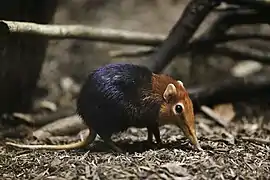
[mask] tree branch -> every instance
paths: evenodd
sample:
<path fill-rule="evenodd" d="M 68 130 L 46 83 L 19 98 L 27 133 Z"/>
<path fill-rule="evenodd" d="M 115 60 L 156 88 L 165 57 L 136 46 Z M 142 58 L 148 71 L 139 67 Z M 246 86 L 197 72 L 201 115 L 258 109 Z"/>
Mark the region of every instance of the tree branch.
<path fill-rule="evenodd" d="M 190 39 L 201 23 L 211 10 L 215 8 L 221 2 L 213 0 L 193 0 L 188 3 L 181 16 L 171 30 L 168 36 L 157 51 L 154 54 L 147 63 L 148 68 L 152 70 L 153 72 L 158 73 L 162 71 L 180 51 L 182 52 L 187 46 Z"/>
<path fill-rule="evenodd" d="M 188 47 L 182 53 L 190 52 L 194 52 L 196 50 L 197 53 L 201 53 L 195 49 L 202 49 L 201 47 L 220 44 L 223 43 L 242 40 L 257 39 L 270 41 L 270 35 L 264 34 L 260 34 L 256 32 L 252 33 L 243 34 L 235 33 L 229 33 L 222 36 L 212 37 L 204 37 L 195 39 L 193 42 L 189 43 Z M 250 51 L 250 48 L 246 48 L 241 46 L 240 49 L 236 48 L 233 46 L 226 45 L 219 47 L 213 48 L 212 52 L 225 55 L 233 56 L 235 57 L 237 53 L 237 55 L 242 57 L 244 56 L 249 58 L 253 58 L 258 61 L 264 63 L 270 63 L 267 53 L 264 54 L 262 51 L 254 49 L 254 51 Z M 159 49 L 155 48 L 151 48 L 153 49 L 140 49 L 129 51 L 116 51 L 110 52 L 110 56 L 114 58 L 129 57 L 135 57 L 146 56 L 150 55 Z M 209 52 L 209 50 L 206 51 L 204 47 L 202 53 Z"/>
<path fill-rule="evenodd" d="M 27 22 L 5 21 L 0 21 L 0 29 L 8 27 L 11 33 L 22 33 L 43 36 L 53 39 L 76 39 L 89 40 L 102 41 L 114 43 L 127 44 L 135 44 L 140 45 L 155 46 L 159 44 L 164 40 L 166 36 L 159 34 L 154 34 L 139 32 L 133 32 L 125 30 L 121 30 L 105 28 L 98 28 L 89 26 L 81 25 L 56 25 L 40 24 Z"/>
<path fill-rule="evenodd" d="M 234 57 L 238 56 L 239 57 L 251 58 L 258 61 L 266 64 L 270 63 L 269 59 L 270 57 L 269 53 L 265 53 L 262 51 L 241 46 L 240 49 L 233 45 L 226 45 L 223 47 L 215 47 L 215 45 L 226 42 L 240 40 L 255 39 L 270 40 L 270 36 L 266 34 L 251 33 L 245 34 L 233 33 L 229 34 L 225 34 L 227 30 L 233 26 L 242 24 L 265 23 L 269 21 L 266 15 L 267 11 L 254 12 L 256 11 L 247 11 L 237 10 L 234 12 L 230 12 L 223 15 L 201 36 L 193 40 L 189 45 L 185 47 L 181 47 L 180 53 L 185 53 L 190 51 L 196 54 L 201 56 L 203 54 L 205 55 L 213 52 Z M 135 57 L 149 55 L 152 53 L 160 53 L 160 48 L 152 48 L 154 49 L 140 51 L 140 50 L 129 52 L 118 52 L 112 56 L 114 57 Z M 156 62 L 146 62 L 152 64 Z M 201 48 L 204 51 L 200 51 Z"/>
<path fill-rule="evenodd" d="M 140 48 L 128 51 L 120 51 L 122 50 L 116 51 L 110 51 L 109 54 L 112 58 L 131 57 L 138 57 L 150 55 L 156 51 L 156 48 L 146 49 L 138 49 Z"/>
<path fill-rule="evenodd" d="M 260 36 L 256 34 L 246 35 L 232 35 L 222 36 L 232 25 L 242 24 L 265 23 L 269 21 L 268 16 L 268 12 L 264 11 L 256 12 L 244 12 L 240 10 L 226 14 L 215 23 L 209 31 L 199 38 L 193 40 L 193 42 L 187 45 L 189 39 L 200 23 L 204 19 L 201 17 L 197 19 L 198 14 L 193 14 L 192 7 L 196 6 L 197 1 L 192 1 L 193 3 L 189 4 L 181 17 L 171 31 L 166 41 L 165 39 L 166 35 L 156 34 L 156 35 L 140 32 L 131 32 L 129 31 L 104 28 L 95 28 L 90 26 L 78 25 L 49 25 L 24 22 L 4 21 L 0 21 L 0 30 L 8 28 L 11 33 L 23 33 L 44 36 L 48 38 L 59 39 L 80 39 L 100 41 L 125 44 L 132 44 L 152 46 L 156 47 L 162 43 L 165 40 L 164 44 L 160 48 L 156 48 L 152 50 L 142 52 L 141 55 L 149 54 L 156 52 L 153 57 L 149 62 L 146 62 L 151 69 L 153 68 L 158 71 L 164 68 L 171 60 L 175 53 L 181 53 L 189 51 L 193 49 L 200 49 L 199 42 L 205 48 L 207 44 L 208 52 L 212 52 L 210 50 L 215 44 L 225 42 L 229 40 L 234 40 L 250 38 L 263 38 L 269 40 L 269 36 Z M 249 51 L 245 52 L 247 57 L 253 58 L 261 62 L 268 63 L 268 56 L 266 57 L 259 51 L 250 55 Z M 205 17 L 208 11 L 217 4 L 210 4 L 210 0 L 199 1 L 204 5 L 206 9 L 200 9 L 197 13 L 202 13 Z M 132 52 L 130 56 L 137 56 L 135 55 L 141 52 Z M 224 49 L 217 48 L 217 53 L 223 51 L 224 53 Z M 117 53 L 117 57 L 121 57 L 121 53 Z M 232 54 L 244 54 L 241 52 L 235 53 Z M 175 46 L 181 44 L 181 48 Z M 191 46 L 196 46 L 192 48 Z"/>

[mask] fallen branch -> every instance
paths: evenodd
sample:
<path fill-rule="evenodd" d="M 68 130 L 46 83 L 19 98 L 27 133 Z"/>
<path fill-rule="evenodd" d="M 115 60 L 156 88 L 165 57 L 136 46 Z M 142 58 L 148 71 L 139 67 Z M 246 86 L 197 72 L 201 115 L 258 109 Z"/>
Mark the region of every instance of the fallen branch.
<path fill-rule="evenodd" d="M 241 137 L 242 140 L 251 142 L 259 144 L 263 144 L 270 145 L 270 140 L 268 139 L 253 138 L 249 137 Z"/>
<path fill-rule="evenodd" d="M 99 28 L 83 25 L 58 25 L 40 24 L 28 22 L 6 21 L 2 20 L 0 23 L 0 29 L 8 27 L 11 33 L 22 33 L 42 36 L 53 39 L 76 39 L 102 41 L 114 43 L 127 44 L 135 44 L 140 45 L 155 46 L 161 43 L 167 36 L 159 34 L 154 34 L 139 32 L 133 32 L 125 30 L 121 30 L 105 28 Z"/>
<path fill-rule="evenodd" d="M 210 106 L 217 104 L 228 103 L 233 103 L 239 101 L 243 101 L 250 100 L 252 96 L 252 98 L 256 98 L 265 97 L 269 96 L 270 84 L 270 78 L 269 74 L 265 73 L 262 73 L 248 77 L 240 78 L 233 78 L 227 79 L 221 82 L 211 83 L 211 84 L 194 87 L 187 88 L 187 89 L 194 104 L 195 111 L 200 111 L 200 107 L 203 105 Z"/>
<path fill-rule="evenodd" d="M 67 117 L 56 121 L 46 125 L 37 130 L 33 132 L 33 136 L 38 139 L 41 140 L 43 140 L 49 137 L 54 136 L 59 136 L 75 134 L 82 130 L 87 128 L 87 127 L 83 122 L 79 116 L 75 115 L 69 117 Z"/>

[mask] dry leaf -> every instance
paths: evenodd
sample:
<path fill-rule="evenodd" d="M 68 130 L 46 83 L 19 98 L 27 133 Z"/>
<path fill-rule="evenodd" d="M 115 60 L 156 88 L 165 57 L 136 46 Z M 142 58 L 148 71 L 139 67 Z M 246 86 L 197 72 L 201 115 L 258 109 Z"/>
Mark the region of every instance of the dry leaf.
<path fill-rule="evenodd" d="M 232 104 L 220 104 L 218 105 L 217 105 L 213 107 L 213 111 L 219 115 L 221 117 L 228 122 L 230 122 L 235 116 L 235 112 Z"/>

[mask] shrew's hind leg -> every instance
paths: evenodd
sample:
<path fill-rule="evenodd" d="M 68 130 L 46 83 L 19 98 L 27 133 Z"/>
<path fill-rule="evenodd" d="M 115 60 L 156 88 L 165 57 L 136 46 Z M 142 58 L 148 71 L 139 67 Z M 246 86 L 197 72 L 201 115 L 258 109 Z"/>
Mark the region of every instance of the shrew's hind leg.
<path fill-rule="evenodd" d="M 105 135 L 100 135 L 99 133 L 99 136 L 103 139 L 104 143 L 105 143 L 110 146 L 110 148 L 116 152 L 121 153 L 123 153 L 123 150 L 118 147 L 111 139 L 111 138 Z"/>
<path fill-rule="evenodd" d="M 151 129 L 152 128 L 147 127 L 149 128 L 147 128 L 148 134 L 147 140 L 149 144 L 152 144 L 153 142 L 153 133 Z"/>

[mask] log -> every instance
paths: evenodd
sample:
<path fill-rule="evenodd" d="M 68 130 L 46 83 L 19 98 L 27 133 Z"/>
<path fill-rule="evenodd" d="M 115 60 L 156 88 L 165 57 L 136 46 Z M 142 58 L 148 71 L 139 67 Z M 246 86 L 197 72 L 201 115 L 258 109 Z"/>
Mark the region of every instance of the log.
<path fill-rule="evenodd" d="M 30 35 L 11 33 L 10 34 L 6 26 L 1 23 L 0 28 L 0 93 L 0 114 L 16 112 L 26 112 L 31 108 L 33 95 L 39 77 L 47 47 L 47 39 L 41 37 Z M 53 0 L 42 1 L 28 0 L 23 0 L 11 1 L 5 0 L 1 2 L 0 11 L 0 19 L 19 21 L 30 21 L 45 24 L 51 21 L 57 6 L 57 1 Z"/>
<path fill-rule="evenodd" d="M 266 99 L 267 95 L 269 98 L 270 82 L 269 73 L 262 72 L 248 77 L 240 78 L 230 78 L 220 82 L 216 82 L 206 85 L 202 85 L 195 87 L 195 86 L 187 88 L 187 90 L 189 93 L 190 97 L 194 104 L 195 113 L 196 112 L 200 111 L 200 107 L 203 105 L 212 106 L 216 104 L 228 103 L 232 103 L 242 101 L 247 101 L 251 99 L 257 98 L 261 98 Z"/>

